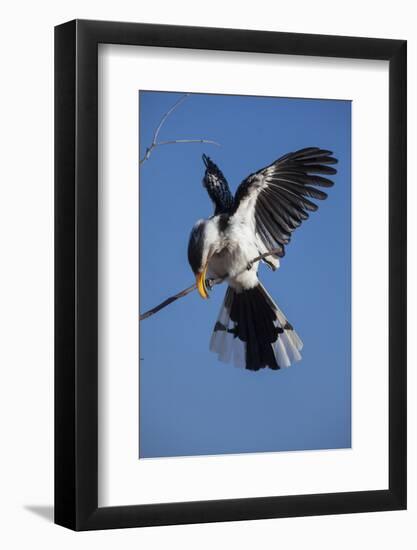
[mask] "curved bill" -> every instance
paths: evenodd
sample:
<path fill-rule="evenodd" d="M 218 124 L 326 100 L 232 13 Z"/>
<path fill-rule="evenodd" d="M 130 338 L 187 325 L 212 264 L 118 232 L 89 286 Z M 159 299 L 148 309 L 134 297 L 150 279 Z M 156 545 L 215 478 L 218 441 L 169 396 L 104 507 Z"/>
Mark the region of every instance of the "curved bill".
<path fill-rule="evenodd" d="M 205 299 L 209 298 L 209 296 L 206 284 L 206 277 L 207 267 L 208 263 L 207 263 L 204 268 L 202 272 L 200 272 L 196 275 L 196 279 L 197 289 L 200 295 L 203 299 Z"/>

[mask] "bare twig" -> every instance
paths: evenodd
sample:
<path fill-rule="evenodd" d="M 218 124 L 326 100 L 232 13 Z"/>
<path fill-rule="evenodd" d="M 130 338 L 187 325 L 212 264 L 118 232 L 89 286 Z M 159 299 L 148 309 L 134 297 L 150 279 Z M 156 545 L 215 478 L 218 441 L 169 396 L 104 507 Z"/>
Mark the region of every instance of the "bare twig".
<path fill-rule="evenodd" d="M 168 118 L 179 106 L 190 94 L 184 94 L 163 116 L 155 131 L 153 136 L 151 145 L 146 148 L 145 154 L 143 158 L 139 162 L 140 165 L 144 163 L 150 157 L 153 150 L 157 147 L 161 145 L 175 144 L 192 143 L 204 143 L 219 146 L 221 145 L 217 142 L 212 140 L 200 139 L 182 139 L 174 140 L 158 141 L 158 137 L 161 130 L 164 124 Z"/>
<path fill-rule="evenodd" d="M 159 145 L 178 144 L 189 143 L 201 143 L 212 144 L 217 146 L 221 146 L 218 142 L 212 140 L 200 139 L 177 139 L 179 140 L 175 140 L 161 141 L 156 144 Z"/>
<path fill-rule="evenodd" d="M 141 321 L 150 317 L 162 309 L 179 299 L 189 294 L 198 288 L 195 282 L 194 284 L 181 291 L 165 300 L 158 305 L 151 309 L 140 315 L 140 321 Z M 277 254 L 281 249 L 273 249 L 256 257 L 249 262 L 248 268 L 252 266 L 255 263 L 271 255 Z M 212 289 L 212 287 L 223 282 L 225 277 L 221 278 L 215 279 L 209 279 L 209 285 Z"/>
<path fill-rule="evenodd" d="M 163 125 L 171 114 L 178 108 L 180 104 L 184 102 L 187 97 L 189 97 L 190 94 L 187 93 L 180 97 L 177 101 L 163 116 L 161 120 L 154 133 L 152 143 L 156 143 L 160 131 Z"/>
<path fill-rule="evenodd" d="M 193 285 L 168 298 L 158 305 L 144 313 L 139 316 L 141 321 L 153 315 L 178 299 L 185 296 L 195 290 L 197 286 L 195 282 Z"/>

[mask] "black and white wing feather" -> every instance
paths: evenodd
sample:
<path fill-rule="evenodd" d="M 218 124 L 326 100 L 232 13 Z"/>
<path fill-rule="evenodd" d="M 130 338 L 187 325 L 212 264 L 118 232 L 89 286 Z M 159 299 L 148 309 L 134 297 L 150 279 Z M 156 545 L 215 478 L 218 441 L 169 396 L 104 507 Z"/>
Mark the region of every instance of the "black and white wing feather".
<path fill-rule="evenodd" d="M 309 212 L 317 211 L 318 207 L 313 200 L 323 200 L 327 198 L 327 194 L 317 187 L 327 188 L 333 186 L 333 181 L 324 176 L 336 174 L 337 170 L 331 166 L 337 163 L 337 159 L 332 156 L 333 152 L 315 147 L 309 147 L 283 156 L 270 165 L 250 175 L 241 183 L 236 192 L 231 215 L 231 222 L 240 223 L 250 223 L 256 235 L 256 240 L 260 253 L 277 249 L 277 254 L 268 262 L 275 268 L 279 263 L 278 258 L 285 255 L 285 247 L 290 241 L 292 232 L 305 220 L 309 217 Z"/>

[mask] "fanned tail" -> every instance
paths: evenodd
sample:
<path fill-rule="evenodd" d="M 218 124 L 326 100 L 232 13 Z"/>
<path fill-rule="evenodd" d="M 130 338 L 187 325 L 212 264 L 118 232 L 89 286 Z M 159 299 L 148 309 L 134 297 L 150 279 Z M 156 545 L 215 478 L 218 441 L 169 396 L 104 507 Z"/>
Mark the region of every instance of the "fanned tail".
<path fill-rule="evenodd" d="M 237 366 L 256 371 L 267 367 L 275 370 L 287 367 L 301 359 L 300 351 L 303 345 L 301 340 L 282 312 L 265 289 L 259 282 L 255 287 L 238 292 L 228 287 L 210 342 L 210 350 L 217 354 L 220 361 L 228 363 L 232 362 Z"/>

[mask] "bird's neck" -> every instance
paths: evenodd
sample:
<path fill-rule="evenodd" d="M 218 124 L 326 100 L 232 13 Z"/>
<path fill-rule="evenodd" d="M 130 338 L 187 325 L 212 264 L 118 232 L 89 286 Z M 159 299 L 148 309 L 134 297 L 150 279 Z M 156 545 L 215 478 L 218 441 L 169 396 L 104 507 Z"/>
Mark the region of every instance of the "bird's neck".
<path fill-rule="evenodd" d="M 233 201 L 233 197 L 228 189 L 220 188 L 215 189 L 211 189 L 208 191 L 211 199 L 215 208 L 214 214 L 217 215 L 230 213 L 232 207 Z"/>

